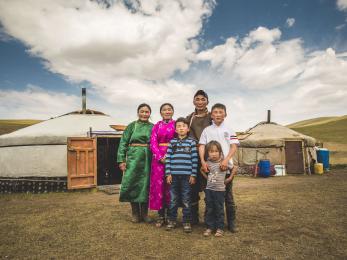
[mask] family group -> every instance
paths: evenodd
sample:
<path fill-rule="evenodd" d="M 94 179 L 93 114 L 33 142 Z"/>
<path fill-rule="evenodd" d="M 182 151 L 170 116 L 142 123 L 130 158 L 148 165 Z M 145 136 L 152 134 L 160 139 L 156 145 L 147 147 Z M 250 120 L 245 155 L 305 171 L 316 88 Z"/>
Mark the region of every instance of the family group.
<path fill-rule="evenodd" d="M 148 209 L 158 211 L 157 227 L 166 226 L 166 231 L 176 228 L 178 207 L 182 207 L 182 223 L 184 232 L 192 232 L 192 225 L 199 223 L 199 193 L 204 190 L 205 196 L 205 202 L 204 221 L 207 226 L 203 236 L 209 236 L 214 232 L 217 237 L 223 236 L 224 230 L 224 216 L 226 212 L 228 230 L 235 233 L 235 206 L 232 189 L 233 178 L 237 170 L 232 158 L 236 151 L 239 143 L 235 132 L 227 127 L 224 120 L 227 115 L 225 105 L 218 103 L 212 106 L 210 112 L 207 107 L 209 102 L 207 93 L 200 89 L 194 96 L 193 103 L 195 107 L 195 111 L 186 117 L 180 117 L 176 120 L 173 119 L 174 107 L 169 103 L 162 104 L 160 108 L 162 119 L 154 125 L 149 120 L 152 111 L 148 104 L 139 105 L 137 111 L 138 119 L 128 125 L 123 134 L 120 142 L 117 157 L 117 161 L 123 174 L 120 192 L 120 202 L 127 202 L 131 204 L 133 222 L 152 222 L 148 215 Z"/>

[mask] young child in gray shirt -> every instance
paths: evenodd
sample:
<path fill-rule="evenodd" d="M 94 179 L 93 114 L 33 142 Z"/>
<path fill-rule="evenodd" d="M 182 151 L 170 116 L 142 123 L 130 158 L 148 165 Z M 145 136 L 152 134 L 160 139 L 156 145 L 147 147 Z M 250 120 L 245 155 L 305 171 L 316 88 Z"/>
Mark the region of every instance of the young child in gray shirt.
<path fill-rule="evenodd" d="M 220 167 L 220 163 L 223 158 L 223 154 L 221 146 L 219 142 L 215 141 L 210 141 L 206 146 L 206 153 L 208 169 L 209 169 L 208 175 L 203 171 L 200 172 L 207 180 L 207 185 L 205 191 L 205 202 L 206 204 L 205 221 L 207 228 L 204 233 L 204 236 L 208 236 L 211 235 L 212 231 L 216 230 L 215 236 L 219 237 L 223 236 L 224 224 L 224 211 L 225 189 L 225 177 L 228 171 L 229 170 L 223 171 Z"/>

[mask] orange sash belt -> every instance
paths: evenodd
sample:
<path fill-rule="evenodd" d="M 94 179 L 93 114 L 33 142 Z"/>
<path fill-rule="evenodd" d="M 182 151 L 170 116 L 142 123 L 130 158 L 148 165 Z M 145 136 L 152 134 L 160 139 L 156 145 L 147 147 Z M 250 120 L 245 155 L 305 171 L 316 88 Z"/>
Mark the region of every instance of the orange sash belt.
<path fill-rule="evenodd" d="M 159 143 L 159 146 L 165 146 L 163 147 L 169 146 L 169 143 Z"/>
<path fill-rule="evenodd" d="M 136 147 L 148 147 L 148 144 L 136 143 L 132 143 L 130 144 L 129 145 L 129 146 Z"/>

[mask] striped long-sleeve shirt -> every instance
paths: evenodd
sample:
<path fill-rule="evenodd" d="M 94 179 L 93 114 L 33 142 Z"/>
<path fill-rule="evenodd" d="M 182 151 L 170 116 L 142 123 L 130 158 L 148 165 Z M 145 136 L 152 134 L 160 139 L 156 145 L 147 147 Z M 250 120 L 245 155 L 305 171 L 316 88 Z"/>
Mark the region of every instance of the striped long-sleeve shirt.
<path fill-rule="evenodd" d="M 165 175 L 175 174 L 179 174 L 190 175 L 196 177 L 197 173 L 198 161 L 198 154 L 197 150 L 196 143 L 193 139 L 187 137 L 183 139 L 176 138 L 172 139 L 169 144 L 166 156 L 165 171 Z"/>

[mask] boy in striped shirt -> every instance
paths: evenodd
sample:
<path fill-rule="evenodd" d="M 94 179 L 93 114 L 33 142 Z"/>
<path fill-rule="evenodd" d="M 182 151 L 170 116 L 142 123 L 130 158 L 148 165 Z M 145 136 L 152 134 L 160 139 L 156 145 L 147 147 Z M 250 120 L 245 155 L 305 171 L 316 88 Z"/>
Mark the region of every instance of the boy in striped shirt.
<path fill-rule="evenodd" d="M 191 221 L 191 186 L 195 183 L 196 179 L 198 162 L 198 154 L 195 140 L 187 136 L 189 129 L 188 123 L 185 118 L 178 118 L 176 121 L 175 126 L 178 137 L 171 140 L 169 144 L 166 156 L 165 173 L 167 183 L 170 184 L 170 196 L 169 219 L 166 230 L 170 230 L 176 227 L 177 211 L 181 201 L 183 207 L 182 211 L 183 215 L 183 230 L 186 232 L 192 232 L 190 221 Z"/>

